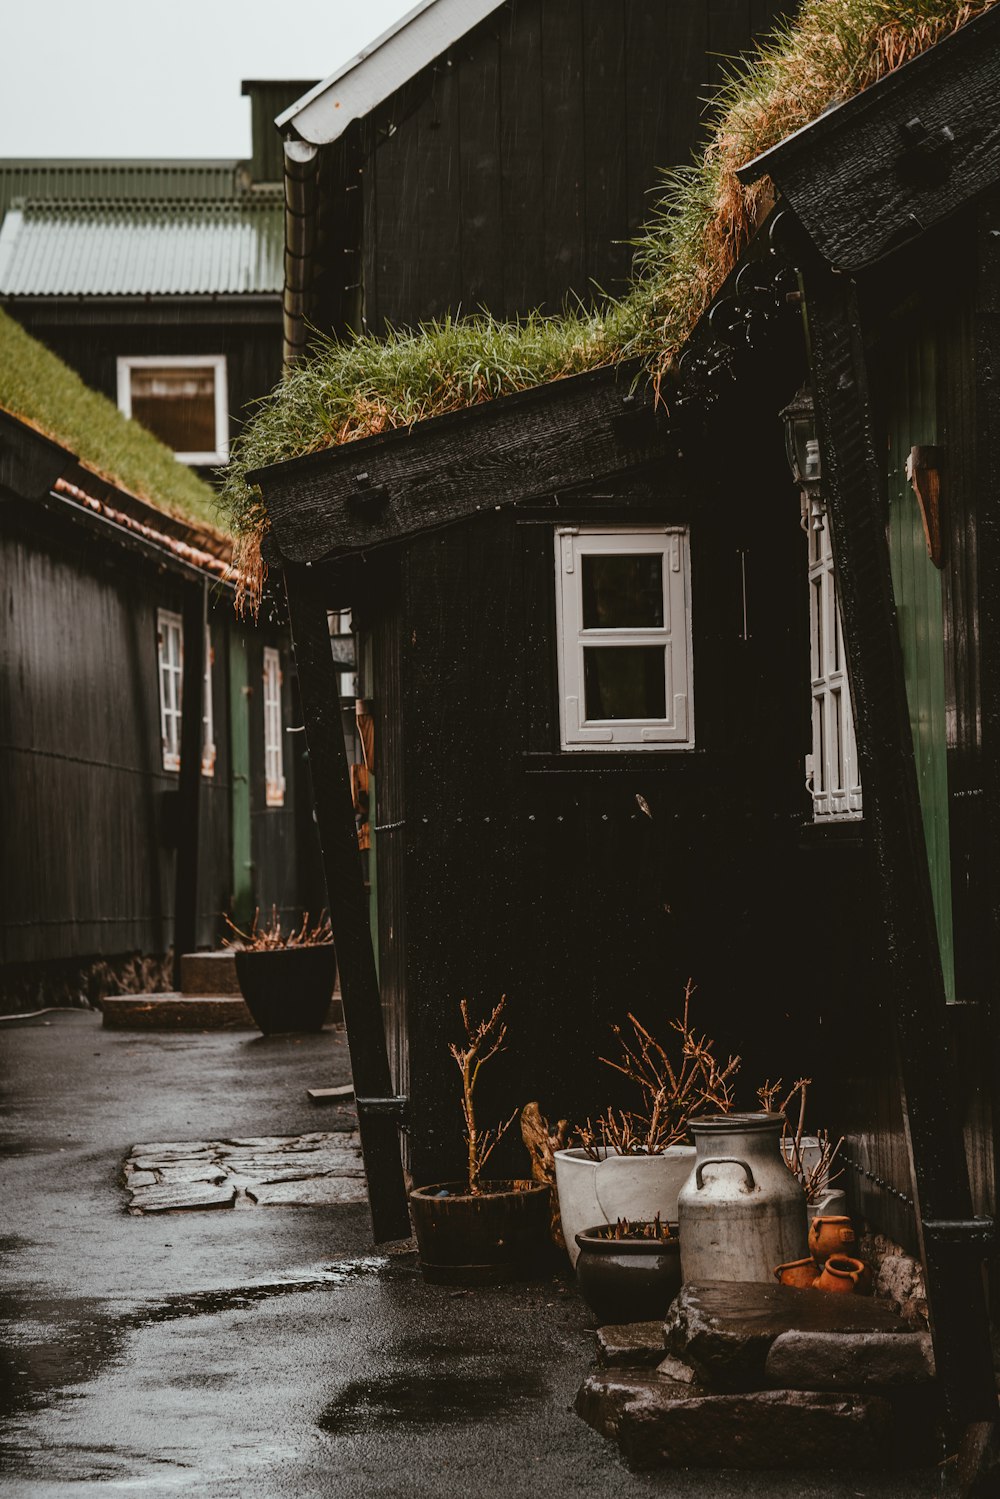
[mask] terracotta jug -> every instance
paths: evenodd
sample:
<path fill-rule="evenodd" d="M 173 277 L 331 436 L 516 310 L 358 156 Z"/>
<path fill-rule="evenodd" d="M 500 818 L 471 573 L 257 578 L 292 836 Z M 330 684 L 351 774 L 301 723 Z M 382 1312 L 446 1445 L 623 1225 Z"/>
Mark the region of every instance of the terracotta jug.
<path fill-rule="evenodd" d="M 810 1224 L 808 1236 L 808 1245 L 811 1255 L 821 1266 L 831 1254 L 851 1254 L 856 1247 L 856 1238 L 850 1218 L 845 1216 L 817 1216 Z"/>
<path fill-rule="evenodd" d="M 819 1276 L 815 1282 L 815 1288 L 837 1294 L 865 1293 L 863 1284 L 868 1273 L 864 1262 L 845 1255 L 834 1254 L 829 1256 Z"/>
<path fill-rule="evenodd" d="M 819 1271 L 815 1262 L 810 1256 L 806 1258 L 790 1262 L 776 1267 L 774 1274 L 779 1283 L 783 1285 L 801 1289 L 809 1289 L 814 1287 Z"/>

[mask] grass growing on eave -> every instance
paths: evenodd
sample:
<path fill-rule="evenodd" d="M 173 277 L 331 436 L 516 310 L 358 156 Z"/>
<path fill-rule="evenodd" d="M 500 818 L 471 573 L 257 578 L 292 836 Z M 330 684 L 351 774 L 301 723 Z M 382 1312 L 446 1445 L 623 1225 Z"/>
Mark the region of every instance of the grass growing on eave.
<path fill-rule="evenodd" d="M 168 448 L 139 424 L 126 418 L 111 400 L 86 385 L 77 374 L 0 309 L 0 407 L 74 453 L 81 463 L 112 483 L 177 518 L 220 527 L 221 519 L 215 491 L 172 455 Z"/>
<path fill-rule="evenodd" d="M 245 475 L 255 468 L 415 422 L 630 357 L 642 356 L 655 381 L 684 343 L 772 202 L 772 187 L 766 180 L 743 189 L 734 170 L 817 117 L 827 108 L 858 93 L 990 7 L 997 0 L 805 0 L 796 19 L 779 27 L 748 63 L 737 64 L 713 105 L 710 142 L 699 162 L 669 174 L 648 224 L 636 244 L 631 288 L 622 299 L 552 317 L 534 315 L 506 324 L 485 315 L 442 321 L 380 339 L 368 336 L 346 343 L 323 341 L 308 362 L 294 369 L 264 402 L 236 442 L 222 497 L 236 538 L 237 562 L 246 581 L 249 601 L 255 606 L 261 580 L 260 541 L 268 522 L 261 495 L 245 483 Z"/>

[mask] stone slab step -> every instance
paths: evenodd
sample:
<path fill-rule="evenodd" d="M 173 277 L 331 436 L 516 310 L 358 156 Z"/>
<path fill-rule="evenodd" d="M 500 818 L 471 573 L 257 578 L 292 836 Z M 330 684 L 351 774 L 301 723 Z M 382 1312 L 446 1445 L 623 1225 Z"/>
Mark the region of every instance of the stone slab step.
<path fill-rule="evenodd" d="M 189 996 L 177 993 L 109 996 L 102 1001 L 103 1023 L 106 1028 L 137 1030 L 257 1029 L 241 995 Z"/>
<path fill-rule="evenodd" d="M 765 1364 L 765 1379 L 772 1386 L 820 1391 L 858 1391 L 904 1389 L 928 1383 L 934 1378 L 935 1368 L 930 1332 L 811 1332 L 795 1331 L 782 1333 L 771 1346 Z"/>
<path fill-rule="evenodd" d="M 782 1334 L 791 1332 L 912 1334 L 913 1327 L 888 1308 L 868 1297 L 803 1290 L 762 1283 L 690 1282 L 682 1287 L 669 1310 L 663 1327 L 666 1352 L 691 1366 L 706 1388 L 730 1393 L 758 1389 L 765 1384 L 765 1364 L 771 1347 Z"/>
<path fill-rule="evenodd" d="M 223 949 L 215 951 L 200 951 L 181 955 L 181 992 L 186 996 L 240 996 L 241 992 L 236 972 L 235 958 L 232 950 Z"/>
<path fill-rule="evenodd" d="M 603 1372 L 588 1377 L 577 1395 L 576 1412 L 600 1433 L 616 1441 L 629 1467 L 638 1470 L 691 1467 L 760 1470 L 865 1469 L 886 1467 L 893 1454 L 893 1413 L 889 1402 L 880 1397 L 781 1390 L 715 1396 L 654 1374 L 628 1370 Z"/>
<path fill-rule="evenodd" d="M 663 1325 L 661 1321 L 644 1321 L 621 1324 L 610 1324 L 600 1327 L 597 1332 L 597 1358 L 599 1363 L 608 1368 L 630 1368 L 655 1367 L 663 1360 L 665 1351 Z"/>

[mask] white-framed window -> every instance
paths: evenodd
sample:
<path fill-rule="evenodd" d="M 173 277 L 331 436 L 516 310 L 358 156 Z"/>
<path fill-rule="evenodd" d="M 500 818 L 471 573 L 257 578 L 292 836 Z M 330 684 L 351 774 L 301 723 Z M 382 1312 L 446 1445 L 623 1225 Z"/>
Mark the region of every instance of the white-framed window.
<path fill-rule="evenodd" d="M 213 779 L 217 755 L 214 732 L 213 676 L 214 652 L 210 626 L 206 625 L 205 638 L 205 666 L 203 682 L 203 730 L 201 771 L 204 777 Z"/>
<path fill-rule="evenodd" d="M 117 361 L 118 408 L 128 417 L 132 417 L 161 439 L 180 461 L 191 464 L 216 464 L 228 461 L 229 437 L 227 374 L 225 355 L 120 356 Z"/>
<path fill-rule="evenodd" d="M 181 615 L 160 608 L 157 612 L 157 640 L 162 764 L 165 771 L 176 772 L 180 770 L 181 724 L 183 660 L 183 631 Z"/>
<path fill-rule="evenodd" d="M 594 527 L 558 527 L 555 538 L 556 558 L 561 746 L 567 750 L 692 748 L 694 741 L 691 683 L 690 534 L 684 526 Z"/>
<path fill-rule="evenodd" d="M 857 747 L 830 532 L 821 498 L 814 494 L 803 499 L 803 525 L 808 537 L 812 723 L 812 753 L 806 757 L 806 778 L 813 802 L 814 821 L 862 817 L 863 811 Z"/>
<path fill-rule="evenodd" d="M 264 711 L 266 806 L 284 806 L 285 782 L 283 770 L 282 718 L 281 697 L 282 676 L 278 649 L 265 646 L 263 654 Z"/>
<path fill-rule="evenodd" d="M 158 669 L 162 758 L 163 770 L 179 773 L 181 763 L 181 739 L 183 672 L 183 623 L 181 615 L 172 611 L 157 609 Z M 205 656 L 205 672 L 203 680 L 203 732 L 201 770 L 204 777 L 213 777 L 216 760 L 212 690 L 213 649 L 210 630 L 206 625 Z"/>

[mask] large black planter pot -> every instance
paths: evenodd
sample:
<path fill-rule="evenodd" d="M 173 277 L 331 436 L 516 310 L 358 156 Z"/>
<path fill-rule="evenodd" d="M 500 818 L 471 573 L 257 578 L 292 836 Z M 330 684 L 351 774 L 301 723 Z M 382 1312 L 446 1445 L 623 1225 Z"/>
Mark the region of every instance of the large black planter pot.
<path fill-rule="evenodd" d="M 674 1237 L 670 1240 L 637 1238 L 616 1240 L 601 1236 L 595 1227 L 575 1235 L 580 1250 L 576 1270 L 579 1290 L 602 1324 L 663 1319 L 681 1284 L 680 1251 L 676 1225 L 671 1225 Z"/>
<path fill-rule="evenodd" d="M 254 1020 L 265 1035 L 287 1032 L 319 1032 L 328 1014 L 337 972 L 335 947 L 328 944 L 257 951 L 234 950 L 236 970 L 243 997 Z"/>
<path fill-rule="evenodd" d="M 550 1187 L 531 1181 L 500 1181 L 487 1183 L 487 1191 L 469 1196 L 464 1183 L 440 1183 L 410 1192 L 410 1205 L 424 1279 L 433 1283 L 474 1285 L 497 1284 L 540 1273 L 545 1269 L 550 1227 Z"/>

